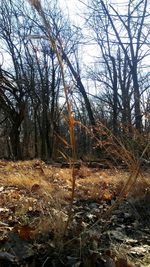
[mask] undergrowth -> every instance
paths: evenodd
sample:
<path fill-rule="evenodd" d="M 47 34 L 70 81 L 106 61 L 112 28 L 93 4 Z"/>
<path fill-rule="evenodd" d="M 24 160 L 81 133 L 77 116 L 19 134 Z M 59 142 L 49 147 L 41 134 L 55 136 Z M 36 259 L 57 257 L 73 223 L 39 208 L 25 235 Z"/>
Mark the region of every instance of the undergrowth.
<path fill-rule="evenodd" d="M 65 250 L 68 244 L 75 244 L 80 247 L 78 249 L 79 258 L 84 257 L 86 253 L 86 243 L 92 229 L 96 228 L 98 224 L 100 224 L 102 220 L 106 219 L 104 227 L 107 225 L 107 221 L 112 213 L 125 198 L 127 198 L 131 191 L 136 187 L 135 196 L 133 191 L 132 196 L 144 199 L 147 199 L 149 182 L 143 177 L 141 166 L 144 159 L 149 157 L 149 151 L 150 141 L 147 135 L 144 140 L 139 133 L 132 133 L 132 140 L 128 138 L 128 134 L 124 135 L 124 139 L 114 135 L 105 125 L 99 123 L 94 127 L 86 127 L 79 122 L 75 121 L 72 110 L 72 104 L 69 98 L 69 92 L 66 85 L 62 55 L 61 51 L 61 43 L 58 45 L 52 34 L 51 27 L 47 19 L 39 0 L 29 0 L 30 4 L 35 8 L 41 18 L 49 39 L 49 43 L 56 55 L 60 67 L 63 86 L 66 99 L 67 111 L 67 117 L 65 117 L 68 126 L 69 134 L 69 143 L 65 138 L 61 138 L 66 145 L 70 148 L 71 154 L 68 158 L 70 161 L 70 166 L 69 179 L 63 180 L 61 174 L 55 173 L 53 169 L 47 169 L 42 161 L 37 161 L 33 162 L 22 173 L 22 168 L 25 168 L 25 164 L 10 163 L 13 165 L 6 164 L 3 179 L 1 176 L 1 184 L 6 183 L 10 186 L 16 185 L 28 191 L 31 197 L 29 202 L 28 200 L 25 205 L 21 202 L 21 215 L 37 211 L 37 205 L 39 210 L 42 210 L 42 215 L 33 222 L 30 223 L 35 225 L 33 231 L 35 236 L 51 231 L 54 236 L 54 247 L 60 253 Z M 128 173 L 125 178 L 120 181 L 115 185 L 105 181 L 101 182 L 99 177 L 92 180 L 92 177 L 89 178 L 89 185 L 87 180 L 88 170 L 86 170 L 82 162 L 80 168 L 76 168 L 76 150 L 74 130 L 76 124 L 80 124 L 83 129 L 88 133 L 93 141 L 94 146 L 104 152 L 115 162 L 123 163 Z M 113 200 L 113 202 L 107 210 L 101 214 L 94 223 L 85 229 L 81 228 L 77 229 L 73 229 L 73 217 L 74 201 L 83 199 L 91 199 L 95 201 L 109 201 Z M 14 200 L 15 203 L 22 198 L 21 192 L 17 194 L 12 191 L 10 195 Z M 15 171 L 10 176 L 8 175 L 14 167 Z M 38 205 L 35 199 L 38 193 Z M 69 186 L 69 190 L 64 191 L 66 186 Z M 64 212 L 63 205 L 67 206 Z M 88 263 L 84 266 L 93 266 Z M 138 146 L 140 141 L 141 145 L 139 150 Z M 92 237 L 88 240 L 96 240 Z M 60 190 L 61 186 L 64 188 L 63 190 Z M 141 184 L 144 188 L 141 190 Z M 35 211 L 33 206 L 36 206 Z M 24 219 L 26 223 L 27 218 Z M 138 179 L 141 179 L 139 183 Z M 30 215 L 28 219 L 30 220 Z M 60 184 L 58 189 L 59 182 Z"/>

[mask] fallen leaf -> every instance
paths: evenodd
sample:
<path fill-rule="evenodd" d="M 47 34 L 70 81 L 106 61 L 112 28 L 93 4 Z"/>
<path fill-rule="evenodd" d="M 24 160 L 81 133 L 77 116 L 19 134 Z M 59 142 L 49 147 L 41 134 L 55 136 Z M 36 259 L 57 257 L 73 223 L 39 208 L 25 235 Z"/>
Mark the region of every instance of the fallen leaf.
<path fill-rule="evenodd" d="M 103 191 L 102 198 L 104 200 L 111 200 L 112 198 L 112 193 L 110 193 L 110 191 L 106 189 Z"/>
<path fill-rule="evenodd" d="M 39 190 L 40 186 L 39 184 L 33 184 L 31 188 L 31 192 L 35 192 Z"/>
<path fill-rule="evenodd" d="M 15 231 L 18 233 L 21 238 L 25 240 L 29 240 L 31 237 L 31 235 L 34 229 L 32 228 L 28 225 L 24 225 L 20 226 L 20 224 L 18 227 L 18 225 L 14 227 Z"/>
<path fill-rule="evenodd" d="M 117 259 L 116 263 L 116 267 L 128 267 L 127 260 L 128 259 L 120 258 L 118 259 Z"/>

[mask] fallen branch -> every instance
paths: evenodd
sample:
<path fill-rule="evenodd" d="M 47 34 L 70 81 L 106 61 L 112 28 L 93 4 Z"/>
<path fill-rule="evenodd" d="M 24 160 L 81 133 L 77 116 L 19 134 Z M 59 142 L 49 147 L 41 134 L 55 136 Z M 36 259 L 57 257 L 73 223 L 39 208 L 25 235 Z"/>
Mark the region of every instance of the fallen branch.
<path fill-rule="evenodd" d="M 9 261 L 13 263 L 15 262 L 16 258 L 15 256 L 9 253 L 5 252 L 0 252 L 0 260 L 5 260 Z"/>

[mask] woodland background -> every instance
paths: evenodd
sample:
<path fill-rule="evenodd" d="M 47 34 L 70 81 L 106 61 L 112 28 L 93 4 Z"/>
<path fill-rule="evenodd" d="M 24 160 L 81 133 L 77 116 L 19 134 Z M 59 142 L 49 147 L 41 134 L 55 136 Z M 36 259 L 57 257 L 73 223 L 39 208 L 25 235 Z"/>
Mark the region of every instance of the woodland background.
<path fill-rule="evenodd" d="M 52 31 L 52 35 L 63 62 L 64 75 L 67 93 L 73 116 L 75 121 L 74 128 L 77 158 L 89 159 L 108 157 L 113 150 L 112 144 L 114 139 L 121 142 L 139 158 L 149 141 L 150 119 L 150 68 L 149 64 L 150 56 L 150 17 L 148 0 L 129 0 L 117 4 L 110 1 L 96 0 L 82 1 L 83 9 L 78 12 L 83 20 L 81 27 L 65 14 L 57 0 L 53 1 L 42 1 L 43 9 Z M 61 160 L 69 157 L 71 149 L 68 144 L 69 131 L 66 102 L 60 64 L 53 48 L 49 42 L 48 33 L 44 26 L 41 18 L 34 8 L 27 1 L 21 0 L 0 0 L 0 97 L 0 157 L 14 160 L 23 159 L 40 158 L 47 161 L 52 160 Z M 147 148 L 144 160 L 149 160 L 149 152 Z M 38 1 L 32 1 L 38 5 Z M 88 56 L 91 51 L 92 57 Z"/>

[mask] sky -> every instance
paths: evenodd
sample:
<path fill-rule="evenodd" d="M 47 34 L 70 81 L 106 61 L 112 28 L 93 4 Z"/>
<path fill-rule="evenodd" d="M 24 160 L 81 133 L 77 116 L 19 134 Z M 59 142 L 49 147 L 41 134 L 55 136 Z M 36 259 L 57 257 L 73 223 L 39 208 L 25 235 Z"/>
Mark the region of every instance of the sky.
<path fill-rule="evenodd" d="M 64 7 L 66 13 L 67 12 L 69 15 L 69 17 L 73 23 L 74 24 L 81 27 L 82 28 L 83 21 L 81 18 L 82 13 L 84 10 L 84 6 L 80 1 L 76 0 L 58 0 L 60 1 L 60 5 Z M 89 45 L 90 46 L 86 45 L 87 46 L 82 47 L 82 70 L 84 70 L 90 66 L 92 68 L 94 60 L 94 56 L 96 55 L 100 55 L 99 47 L 95 45 L 96 46 Z M 118 9 L 119 13 L 124 13 L 126 8 L 128 7 L 128 4 L 129 0 L 110 0 L 112 4 L 116 4 L 115 8 Z M 143 60 L 143 67 L 145 67 L 141 70 L 144 72 L 149 72 L 150 70 L 150 55 Z M 87 77 L 84 79 L 84 83 L 87 82 L 87 88 L 89 83 Z M 87 2 L 89 0 L 82 0 L 83 2 Z M 143 46 L 143 50 L 145 47 L 146 51 L 147 49 L 148 48 Z M 87 32 L 87 36 L 89 33 L 90 32 Z M 84 77 L 84 73 L 80 73 L 83 74 Z M 86 34 L 85 30 L 84 31 Z M 118 4 L 118 8 L 117 6 Z"/>
<path fill-rule="evenodd" d="M 82 17 L 82 13 L 84 12 L 85 6 L 84 4 L 77 0 L 59 0 L 61 8 L 62 7 L 63 7 L 64 11 L 69 17 L 71 21 L 72 25 L 73 25 L 81 27 L 83 33 L 88 36 L 89 35 L 89 31 L 82 27 L 84 23 L 84 19 Z M 90 45 L 86 45 L 84 48 L 82 45 L 82 56 L 84 59 L 86 54 L 86 65 L 88 65 L 91 60 L 93 61 L 92 57 L 94 56 L 95 52 L 95 47 Z M 87 3 L 87 0 L 83 0 L 83 2 Z"/>
<path fill-rule="evenodd" d="M 71 20 L 76 25 L 80 25 L 82 23 L 81 14 L 83 10 L 83 6 L 84 6 L 80 1 L 76 0 L 59 0 L 61 8 L 62 6 L 64 10 L 67 14 Z"/>
<path fill-rule="evenodd" d="M 80 26 L 82 29 L 83 20 L 81 17 L 84 9 L 84 5 L 80 2 L 80 0 L 58 0 L 60 4 L 61 8 L 62 6 L 64 10 L 69 17 L 72 22 L 73 25 Z M 96 53 L 96 50 L 94 46 L 89 45 L 88 47 L 87 45 L 83 48 L 83 52 L 82 56 L 85 61 L 85 56 L 86 58 L 86 62 L 87 66 L 90 61 L 92 62 L 93 60 L 92 55 L 93 57 Z M 117 3 L 122 4 L 126 2 L 128 2 L 128 0 L 111 0 L 112 4 L 113 2 Z M 84 2 L 89 1 L 87 0 L 82 0 Z M 0 56 L 0 60 L 2 60 L 1 55 Z M 87 36 L 89 33 L 90 32 L 87 32 Z M 84 31 L 85 33 L 85 30 Z"/>
<path fill-rule="evenodd" d="M 68 9 L 68 12 L 72 14 L 70 15 L 74 15 L 74 13 L 77 9 L 77 6 L 79 2 L 77 1 L 79 0 L 74 1 L 76 0 L 63 0 L 65 1 L 59 0 L 60 4 L 61 5 Z"/>

